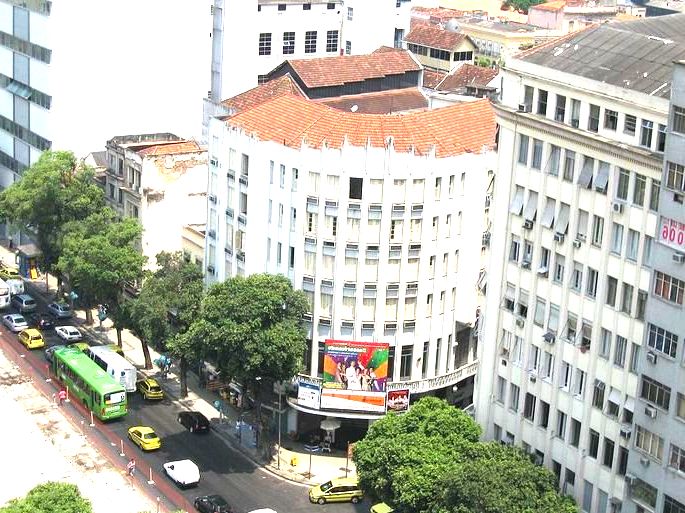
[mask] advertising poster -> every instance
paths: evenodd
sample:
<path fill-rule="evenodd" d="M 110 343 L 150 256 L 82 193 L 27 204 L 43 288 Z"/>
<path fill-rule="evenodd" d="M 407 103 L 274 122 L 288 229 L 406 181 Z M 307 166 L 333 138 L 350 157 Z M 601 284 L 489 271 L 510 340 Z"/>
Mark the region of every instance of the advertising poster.
<path fill-rule="evenodd" d="M 659 237 L 658 241 L 663 244 L 678 251 L 685 252 L 685 224 L 679 222 L 665 217 L 660 217 L 659 233 Z"/>
<path fill-rule="evenodd" d="M 397 389 L 393 390 L 389 390 L 387 393 L 387 412 L 393 411 L 399 413 L 405 412 L 409 410 L 410 394 L 410 389 Z"/>
<path fill-rule="evenodd" d="M 324 370 L 323 386 L 321 392 L 321 408 L 328 409 L 381 413 L 385 412 L 386 388 L 389 347 L 387 343 L 374 342 L 341 341 L 328 339 L 325 343 Z"/>
<path fill-rule="evenodd" d="M 318 410 L 320 406 L 321 387 L 320 382 L 300 376 L 298 378 L 298 404 L 302 406 Z"/>

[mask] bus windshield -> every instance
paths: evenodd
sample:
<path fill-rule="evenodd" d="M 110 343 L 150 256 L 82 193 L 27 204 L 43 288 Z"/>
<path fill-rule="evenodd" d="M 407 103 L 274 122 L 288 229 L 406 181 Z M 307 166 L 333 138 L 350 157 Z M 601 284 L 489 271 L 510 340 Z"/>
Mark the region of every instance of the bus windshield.
<path fill-rule="evenodd" d="M 125 400 L 126 394 L 125 392 L 114 392 L 112 393 L 104 394 L 105 404 L 115 404 L 123 402 Z"/>

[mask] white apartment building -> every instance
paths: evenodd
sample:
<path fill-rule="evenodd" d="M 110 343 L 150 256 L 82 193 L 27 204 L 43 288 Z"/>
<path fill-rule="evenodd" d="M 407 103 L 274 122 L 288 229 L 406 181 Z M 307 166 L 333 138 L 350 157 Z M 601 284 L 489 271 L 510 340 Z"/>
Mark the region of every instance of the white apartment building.
<path fill-rule="evenodd" d="M 645 333 L 645 305 L 650 293 L 651 268 L 669 104 L 672 59 L 685 55 L 682 33 L 685 17 L 679 15 L 597 26 L 542 46 L 508 61 L 503 74 L 502 101 L 495 106 L 499 127 L 499 160 L 494 197 L 493 230 L 484 325 L 478 353 L 481 367 L 476 380 L 475 414 L 487 437 L 522 447 L 556 474 L 564 492 L 575 497 L 583 512 L 619 512 L 628 487 L 624 478 L 636 438 L 632 427 L 638 392 L 638 364 Z"/>
<path fill-rule="evenodd" d="M 50 1 L 46 0 L 0 0 L 0 187 L 7 187 L 47 149 L 71 150 L 81 158 L 113 133 L 146 133 L 172 131 L 188 137 L 200 135 L 200 109 L 207 87 L 206 71 L 210 58 L 208 31 L 211 25 L 208 0 L 188 2 L 181 0 L 102 0 L 95 3 L 87 0 Z M 159 70 L 178 70 L 181 55 L 183 72 L 173 72 L 174 80 L 169 80 L 169 72 Z"/>
<path fill-rule="evenodd" d="M 104 190 L 108 205 L 122 217 L 133 217 L 139 220 L 143 228 L 140 249 L 147 258 L 147 268 L 155 269 L 156 255 L 162 251 L 171 252 L 187 251 L 190 257 L 192 245 L 188 244 L 188 225 L 205 225 L 207 197 L 207 150 L 194 141 L 183 139 L 168 133 L 119 136 L 109 139 L 103 156 L 107 164 L 106 171 L 98 178 Z M 197 233 L 194 237 L 196 241 L 201 234 Z"/>
<path fill-rule="evenodd" d="M 307 320 L 309 337 L 304 373 L 321 376 L 325 340 L 387 341 L 390 345 L 389 380 L 406 383 L 413 393 L 453 393 L 454 386 L 475 375 L 476 365 L 470 332 L 476 320 L 486 195 L 494 163 L 494 117 L 487 99 L 434 110 L 389 115 L 363 114 L 341 111 L 288 94 L 262 103 L 225 120 L 211 119 L 208 231 L 205 259 L 208 281 L 262 272 L 287 275 L 296 288 L 306 291 L 311 307 Z M 379 415 L 315 410 L 291 404 L 300 413 L 373 420 Z"/>
<path fill-rule="evenodd" d="M 381 46 L 401 47 L 403 39 L 409 28 L 412 0 L 330 0 L 213 0 L 212 56 L 211 63 L 211 85 L 205 103 L 203 132 L 206 136 L 209 117 L 224 113 L 220 102 L 257 86 L 263 76 L 286 60 L 331 56 L 343 54 L 361 55 L 369 53 Z M 438 0 L 421 0 L 421 4 L 435 4 Z"/>

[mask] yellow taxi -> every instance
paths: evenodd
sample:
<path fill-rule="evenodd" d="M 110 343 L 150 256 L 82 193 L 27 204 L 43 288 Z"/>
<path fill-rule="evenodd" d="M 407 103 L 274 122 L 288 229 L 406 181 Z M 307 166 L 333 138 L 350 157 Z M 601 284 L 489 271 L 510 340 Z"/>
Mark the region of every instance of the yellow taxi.
<path fill-rule="evenodd" d="M 135 426 L 128 429 L 128 437 L 133 443 L 140 447 L 141 450 L 146 451 L 158 449 L 161 447 L 161 440 L 152 428 L 145 426 Z"/>
<path fill-rule="evenodd" d="M 146 378 L 137 382 L 137 388 L 139 392 L 140 392 L 144 399 L 152 399 L 159 400 L 163 399 L 164 395 L 162 390 L 158 383 L 155 379 L 151 378 Z"/>
<path fill-rule="evenodd" d="M 19 273 L 18 269 L 11 267 L 2 264 L 0 268 L 0 279 L 6 280 L 13 279 L 21 279 L 20 273 Z"/>
<path fill-rule="evenodd" d="M 313 503 L 324 504 L 328 502 L 344 502 L 349 501 L 356 504 L 363 499 L 363 493 L 359 486 L 357 478 L 335 478 L 327 482 L 309 489 L 309 500 Z"/>
<path fill-rule="evenodd" d="M 33 328 L 29 328 L 20 332 L 18 337 L 20 342 L 25 345 L 27 349 L 32 349 L 41 348 L 45 346 L 44 340 L 42 334 L 38 330 Z"/>
<path fill-rule="evenodd" d="M 75 342 L 67 345 L 69 346 L 67 347 L 73 347 L 78 349 L 83 352 L 85 352 L 90 346 L 88 343 L 84 342 Z"/>

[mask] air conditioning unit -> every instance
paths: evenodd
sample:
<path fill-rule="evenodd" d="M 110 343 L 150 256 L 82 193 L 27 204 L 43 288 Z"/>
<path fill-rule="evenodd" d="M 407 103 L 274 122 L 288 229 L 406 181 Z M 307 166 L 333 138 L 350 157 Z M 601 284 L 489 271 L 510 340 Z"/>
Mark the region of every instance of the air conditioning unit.
<path fill-rule="evenodd" d="M 632 430 L 631 426 L 624 426 L 620 428 L 620 435 L 622 438 L 629 439 L 631 435 L 632 431 Z"/>
<path fill-rule="evenodd" d="M 632 474 L 628 473 L 625 476 L 625 480 L 628 485 L 630 486 L 634 485 L 636 480 L 636 476 Z"/>
<path fill-rule="evenodd" d="M 543 335 L 543 339 L 546 343 L 550 344 L 554 344 L 556 340 L 556 334 L 550 331 L 549 331 Z"/>
<path fill-rule="evenodd" d="M 645 467 L 650 465 L 650 460 L 648 457 L 644 456 L 640 457 L 640 463 Z"/>
<path fill-rule="evenodd" d="M 227 255 L 232 256 L 233 254 L 233 249 L 229 247 L 225 247 L 225 252 Z"/>
<path fill-rule="evenodd" d="M 521 265 L 523 269 L 530 269 L 531 263 L 531 262 L 527 260 L 523 260 Z"/>
<path fill-rule="evenodd" d="M 529 230 L 533 228 L 533 221 L 529 220 L 525 220 L 523 224 L 523 228 L 527 230 Z"/>
<path fill-rule="evenodd" d="M 613 212 L 617 214 L 623 214 L 624 204 L 620 202 L 613 202 L 612 204 L 612 208 Z"/>
<path fill-rule="evenodd" d="M 576 239 L 582 242 L 585 242 L 586 240 L 586 236 L 587 235 L 580 233 L 576 235 Z"/>
<path fill-rule="evenodd" d="M 580 248 L 582 244 L 582 241 L 579 239 L 575 239 L 573 242 L 574 249 L 575 248 Z"/>
<path fill-rule="evenodd" d="M 208 197 L 209 201 L 213 203 L 216 203 L 217 199 L 216 195 L 212 194 L 209 194 Z"/>
<path fill-rule="evenodd" d="M 542 277 L 547 277 L 548 275 L 548 271 L 547 267 L 542 267 L 537 270 L 537 274 Z"/>
<path fill-rule="evenodd" d="M 213 166 L 217 166 L 218 164 L 218 159 L 214 158 L 210 158 L 210 164 Z"/>
<path fill-rule="evenodd" d="M 536 383 L 537 379 L 537 376 L 535 374 L 531 373 L 529 375 L 529 381 L 532 383 Z"/>
<path fill-rule="evenodd" d="M 524 103 L 520 103 L 518 106 L 518 111 L 521 112 L 530 113 L 532 110 L 532 105 L 530 104 Z"/>
<path fill-rule="evenodd" d="M 234 210 L 231 208 L 226 209 L 226 213 L 225 211 L 227 217 L 232 218 L 234 217 Z"/>
<path fill-rule="evenodd" d="M 563 243 L 565 238 L 565 235 L 561 233 L 555 233 L 553 239 L 554 237 L 554 241 L 559 243 Z"/>
<path fill-rule="evenodd" d="M 520 327 L 520 328 L 524 327 L 525 323 L 525 319 L 522 317 L 517 317 L 516 320 L 516 326 Z"/>
<path fill-rule="evenodd" d="M 509 356 L 509 349 L 502 347 L 500 350 L 500 355 L 506 358 L 510 357 Z"/>
<path fill-rule="evenodd" d="M 657 416 L 657 412 L 656 408 L 648 406 L 646 406 L 644 411 L 645 415 L 653 419 L 655 419 Z"/>
<path fill-rule="evenodd" d="M 685 253 L 677 252 L 675 252 L 672 256 L 672 258 L 673 262 L 678 263 L 680 264 L 685 263 Z"/>
<path fill-rule="evenodd" d="M 654 364 L 656 364 L 657 360 L 657 355 L 652 351 L 648 351 L 646 356 L 649 363 Z"/>
<path fill-rule="evenodd" d="M 207 234 L 210 238 L 215 239 L 216 237 L 216 231 L 212 229 L 211 229 L 207 231 Z"/>
<path fill-rule="evenodd" d="M 214 266 L 210 265 L 208 265 L 207 268 L 207 273 L 213 275 L 214 275 L 215 271 L 215 270 Z"/>

